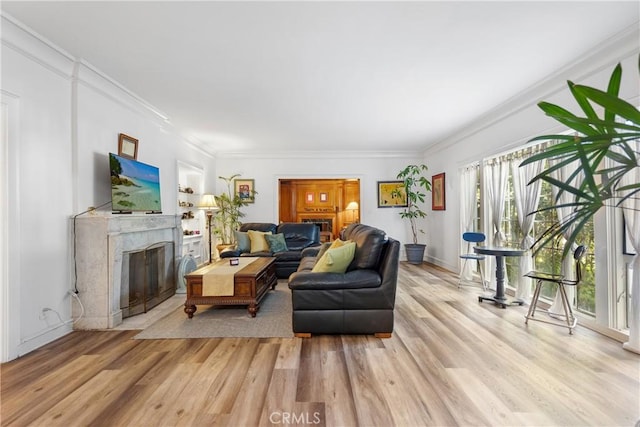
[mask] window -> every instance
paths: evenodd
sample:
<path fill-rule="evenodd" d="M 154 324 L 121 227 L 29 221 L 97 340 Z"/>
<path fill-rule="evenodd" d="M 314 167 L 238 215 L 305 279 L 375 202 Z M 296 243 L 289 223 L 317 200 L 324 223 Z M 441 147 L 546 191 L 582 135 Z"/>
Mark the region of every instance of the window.
<path fill-rule="evenodd" d="M 598 328 L 605 326 L 614 337 L 629 329 L 630 295 L 629 283 L 631 272 L 629 265 L 631 256 L 623 254 L 622 244 L 617 235 L 621 229 L 622 216 L 616 207 L 610 206 L 594 217 L 585 226 L 577 241 L 588 248 L 582 268 L 583 280 L 580 287 L 569 290 L 574 310 L 581 318 L 580 323 L 584 325 L 592 324 Z M 517 246 L 521 244 L 523 234 L 518 221 L 514 187 L 514 180 L 510 170 L 504 191 L 496 185 L 504 174 L 498 173 L 496 168 L 490 171 L 489 167 L 526 155 L 528 150 L 535 151 L 540 146 L 531 146 L 480 161 L 479 176 L 480 188 L 469 185 L 463 188 L 462 194 L 475 194 L 475 209 L 467 201 L 466 224 L 472 224 L 487 235 L 487 244 L 494 244 L 495 227 L 492 222 L 494 209 L 504 210 L 499 227 L 507 239 L 505 244 Z M 564 239 L 559 239 L 541 250 L 531 261 L 535 269 L 560 273 L 562 269 L 562 255 Z M 514 257 L 507 257 L 506 287 L 523 296 L 528 289 L 517 289 L 523 274 L 519 260 Z M 536 238 L 559 219 L 556 208 L 537 212 L 531 234 Z M 554 191 L 550 184 L 542 183 L 537 210 L 556 206 Z M 542 298 L 555 307 L 556 289 L 552 285 L 542 289 Z M 501 202 L 491 206 L 492 193 L 504 194 Z M 596 244 L 598 249 L 598 265 L 596 270 Z M 470 213 L 473 208 L 475 216 L 471 222 Z M 574 264 L 571 257 L 566 264 Z M 491 263 L 488 258 L 486 267 Z M 466 168 L 460 172 L 465 174 Z M 491 280 L 493 275 L 487 275 Z"/>
<path fill-rule="evenodd" d="M 595 264 L 594 249 L 595 251 L 593 221 L 591 220 L 584 228 L 578 241 L 585 245 L 588 251 L 583 268 L 583 282 L 577 290 L 573 304 L 575 310 L 590 316 L 595 316 Z M 505 239 L 504 244 L 508 246 L 521 247 L 524 234 L 520 226 L 515 200 L 514 182 L 513 177 L 509 171 L 504 199 L 504 214 L 500 223 Z M 538 209 L 543 211 L 536 213 L 532 234 L 534 239 L 538 239 L 550 226 L 558 221 L 556 209 L 543 210 L 542 209 L 556 205 L 552 187 L 548 182 L 543 182 L 541 185 Z M 538 251 L 533 261 L 533 267 L 537 270 L 558 273 L 562 272 L 562 253 L 564 246 L 564 239 L 560 239 Z M 520 260 L 516 257 L 505 257 L 507 287 L 513 289 L 525 272 L 520 271 Z M 556 287 L 550 284 L 544 286 L 542 290 L 542 297 L 550 301 L 555 297 Z M 524 158 L 522 151 L 504 156 L 499 160 L 504 161 L 517 156 Z M 481 200 L 478 196 L 478 204 Z"/>

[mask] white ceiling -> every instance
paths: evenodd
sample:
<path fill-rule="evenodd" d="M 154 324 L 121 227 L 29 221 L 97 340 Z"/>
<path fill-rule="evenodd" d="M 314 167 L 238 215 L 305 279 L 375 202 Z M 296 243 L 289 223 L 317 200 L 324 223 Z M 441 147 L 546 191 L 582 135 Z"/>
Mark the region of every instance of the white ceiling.
<path fill-rule="evenodd" d="M 617 2 L 520 2 L 431 2 L 290 2 L 152 2 L 20 2 L 2 1 L 1 9 L 79 59 L 83 59 L 166 114 L 179 134 L 213 152 L 288 151 L 416 151 L 438 142 L 585 53 L 599 43 L 638 22 L 639 8 L 637 1 Z"/>

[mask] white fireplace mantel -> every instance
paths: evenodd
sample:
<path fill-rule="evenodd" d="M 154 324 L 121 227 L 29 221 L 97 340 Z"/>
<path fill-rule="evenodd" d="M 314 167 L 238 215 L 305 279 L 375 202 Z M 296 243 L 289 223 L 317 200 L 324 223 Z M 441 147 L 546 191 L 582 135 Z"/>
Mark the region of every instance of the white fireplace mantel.
<path fill-rule="evenodd" d="M 72 230 L 75 229 L 75 256 L 78 296 L 83 307 L 73 301 L 72 313 L 75 329 L 110 329 L 122 323 L 122 312 L 120 308 L 120 299 L 123 252 L 141 250 L 159 242 L 170 241 L 174 243 L 175 260 L 177 265 L 182 240 L 181 219 L 174 215 L 141 215 L 137 214 L 123 215 L 91 215 L 72 219 Z"/>

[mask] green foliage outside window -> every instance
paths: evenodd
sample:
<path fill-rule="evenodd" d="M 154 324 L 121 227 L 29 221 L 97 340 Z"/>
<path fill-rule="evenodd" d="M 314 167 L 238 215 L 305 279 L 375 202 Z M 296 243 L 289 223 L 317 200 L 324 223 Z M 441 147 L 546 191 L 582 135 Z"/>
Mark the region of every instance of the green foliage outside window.
<path fill-rule="evenodd" d="M 593 220 L 586 222 L 577 237 L 576 242 L 587 246 L 587 254 L 583 269 L 583 282 L 578 288 L 576 296 L 576 308 L 580 311 L 595 316 L 595 262 L 593 254 L 595 250 Z M 536 270 L 557 273 L 561 273 L 562 263 L 562 254 L 565 240 L 560 237 L 550 241 L 544 247 L 540 247 L 534 255 L 534 265 Z M 554 224 L 559 221 L 555 209 L 542 209 L 555 204 L 551 186 L 548 182 L 542 182 L 539 209 L 535 220 L 533 234 L 534 238 L 541 236 Z M 507 185 L 506 202 L 503 224 L 503 229 L 509 246 L 519 246 L 523 237 L 523 233 L 518 223 L 511 176 Z M 516 283 L 525 272 L 520 272 L 519 261 L 517 257 L 505 257 L 508 283 Z M 556 285 L 545 284 L 541 292 L 542 296 L 552 300 L 555 296 Z"/>

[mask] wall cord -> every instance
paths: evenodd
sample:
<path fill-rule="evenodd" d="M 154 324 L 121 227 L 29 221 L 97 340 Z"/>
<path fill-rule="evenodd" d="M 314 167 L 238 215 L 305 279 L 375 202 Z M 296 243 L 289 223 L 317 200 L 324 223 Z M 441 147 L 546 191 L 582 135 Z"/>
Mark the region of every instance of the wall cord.
<path fill-rule="evenodd" d="M 77 296 L 79 292 L 77 285 L 77 262 L 76 257 L 77 253 L 76 234 L 76 221 L 77 217 L 96 210 L 109 204 L 111 204 L 111 200 L 96 207 L 91 207 L 84 211 L 73 216 L 73 251 L 74 273 L 74 280 L 73 287 L 74 287 L 72 292 Z"/>

